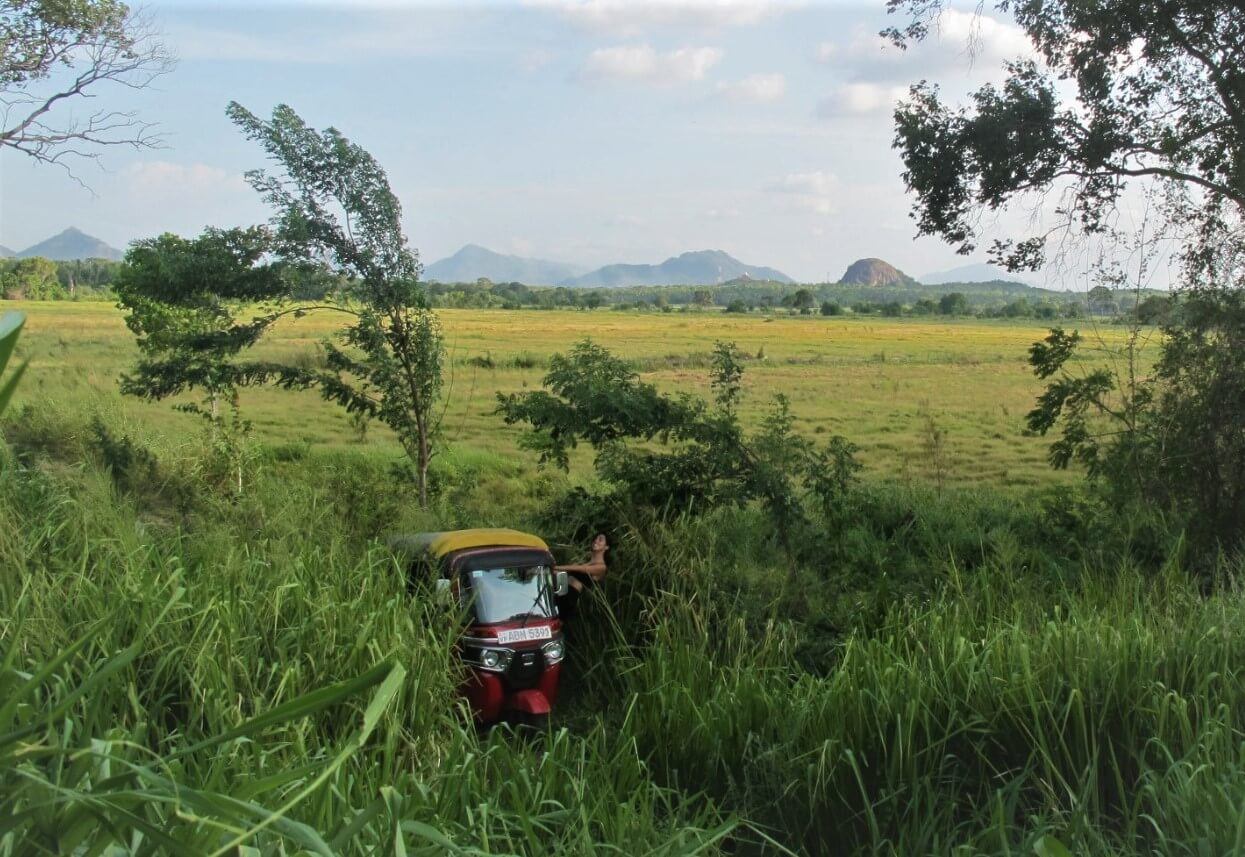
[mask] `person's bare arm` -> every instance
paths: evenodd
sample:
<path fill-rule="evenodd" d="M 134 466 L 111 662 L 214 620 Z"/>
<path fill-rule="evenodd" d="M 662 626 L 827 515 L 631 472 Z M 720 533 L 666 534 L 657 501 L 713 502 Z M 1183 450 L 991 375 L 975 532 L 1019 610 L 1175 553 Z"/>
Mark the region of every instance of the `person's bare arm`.
<path fill-rule="evenodd" d="M 599 581 L 606 575 L 607 568 L 604 562 L 593 562 L 595 563 L 556 565 L 554 571 L 559 571 L 576 572 L 586 574 L 594 580 Z"/>

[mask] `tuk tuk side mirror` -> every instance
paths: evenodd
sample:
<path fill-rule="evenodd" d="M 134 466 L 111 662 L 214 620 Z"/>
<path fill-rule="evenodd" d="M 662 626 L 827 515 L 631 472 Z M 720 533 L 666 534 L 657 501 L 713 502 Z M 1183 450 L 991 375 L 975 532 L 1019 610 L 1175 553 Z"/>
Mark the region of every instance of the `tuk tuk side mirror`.
<path fill-rule="evenodd" d="M 567 572 L 563 571 L 557 571 L 555 577 L 556 594 L 559 596 L 565 596 L 569 590 L 569 576 Z"/>
<path fill-rule="evenodd" d="M 446 578 L 440 578 L 435 581 L 435 591 L 439 597 L 447 597 L 451 592 L 451 581 Z"/>

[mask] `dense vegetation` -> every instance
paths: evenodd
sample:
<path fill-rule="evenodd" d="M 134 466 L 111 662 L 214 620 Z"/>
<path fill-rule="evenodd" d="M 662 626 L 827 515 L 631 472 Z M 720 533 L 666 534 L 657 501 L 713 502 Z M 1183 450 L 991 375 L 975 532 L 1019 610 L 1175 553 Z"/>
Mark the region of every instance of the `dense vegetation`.
<path fill-rule="evenodd" d="M 31 405 L 12 415 L 5 431 L 12 448 L 0 476 L 6 700 L 0 732 L 7 854 L 62 852 L 116 838 L 136 853 L 205 853 L 237 840 L 267 853 L 587 853 L 619 842 L 644 853 L 784 852 L 996 853 L 1066 846 L 1091 853 L 1227 853 L 1237 848 L 1245 770 L 1238 755 L 1245 625 L 1239 594 L 1199 595 L 1180 571 L 1179 541 L 1154 521 L 1111 514 L 1089 495 L 1013 500 L 989 493 L 861 484 L 821 527 L 818 539 L 794 566 L 760 510 L 725 508 L 655 520 L 639 510 L 611 524 L 617 549 L 605 598 L 588 606 L 556 732 L 538 740 L 475 732 L 452 700 L 454 622 L 427 591 L 408 596 L 400 571 L 376 539 L 390 531 L 487 523 L 532 526 L 569 551 L 602 510 L 560 501 L 572 485 L 557 477 L 509 489 L 503 461 L 437 470 L 435 504 L 426 513 L 386 475 L 389 456 L 272 445 L 261 450 L 255 487 L 239 498 L 226 488 L 209 447 Z"/>
<path fill-rule="evenodd" d="M 667 311 L 721 308 L 734 313 L 865 315 L 889 317 L 938 315 L 959 317 L 1056 319 L 1088 317 L 1134 319 L 1151 324 L 1169 297 L 1164 292 L 1097 286 L 1085 292 L 1058 292 L 1011 282 L 956 283 L 940 285 L 864 286 L 836 283 L 803 285 L 746 281 L 734 281 L 714 286 L 642 286 L 592 290 L 561 287 L 531 287 L 518 282 L 496 283 L 484 279 L 471 283 L 428 283 L 428 292 L 435 306 L 461 308 L 562 308 Z"/>
<path fill-rule="evenodd" d="M 122 263 L 101 259 L 91 259 L 55 262 L 41 257 L 23 259 L 0 259 L 0 298 L 7 300 L 63 300 L 67 299 L 112 300 L 111 286 Z"/>

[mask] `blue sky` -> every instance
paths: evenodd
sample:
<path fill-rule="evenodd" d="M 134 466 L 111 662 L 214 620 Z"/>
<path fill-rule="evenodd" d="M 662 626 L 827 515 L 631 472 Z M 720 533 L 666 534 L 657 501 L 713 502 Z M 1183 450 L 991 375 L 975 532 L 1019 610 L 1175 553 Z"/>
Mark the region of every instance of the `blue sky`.
<path fill-rule="evenodd" d="M 927 77 L 958 97 L 999 74 L 1001 62 L 1027 52 L 1025 37 L 1011 22 L 954 9 L 944 15 L 938 38 L 905 53 L 883 45 L 876 32 L 889 23 L 883 3 L 770 3 L 753 0 L 673 2 L 583 0 L 445 5 L 403 2 L 208 4 L 165 0 L 146 7 L 180 64 L 149 91 L 109 93 L 164 128 L 168 148 L 145 152 L 108 151 L 101 168 L 80 168 L 90 193 L 62 173 L 9 152 L 0 155 L 0 243 L 18 250 L 72 224 L 121 248 L 137 237 L 264 221 L 269 213 L 242 180 L 244 170 L 262 165 L 262 153 L 238 133 L 223 113 L 231 99 L 262 115 L 284 101 L 317 127 L 333 124 L 380 159 L 403 203 L 408 237 L 428 263 L 470 242 L 503 251 L 595 266 L 611 262 L 656 262 L 684 250 L 719 248 L 751 264 L 772 265 L 802 280 L 836 279 L 856 257 L 879 256 L 916 275 L 969 262 L 934 239 L 915 240 L 892 138 L 890 111 L 909 83 Z"/>

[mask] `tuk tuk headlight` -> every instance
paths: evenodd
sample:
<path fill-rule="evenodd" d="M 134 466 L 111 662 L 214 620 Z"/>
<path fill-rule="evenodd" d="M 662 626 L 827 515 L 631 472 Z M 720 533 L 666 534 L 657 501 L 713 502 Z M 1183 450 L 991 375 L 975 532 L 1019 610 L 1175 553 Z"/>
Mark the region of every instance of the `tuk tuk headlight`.
<path fill-rule="evenodd" d="M 563 640 L 557 639 L 546 644 L 542 647 L 546 660 L 550 664 L 559 662 L 564 658 L 565 649 Z"/>
<path fill-rule="evenodd" d="M 480 652 L 479 661 L 480 665 L 486 669 L 495 670 L 504 670 L 509 659 L 508 653 L 493 649 L 485 649 Z"/>

